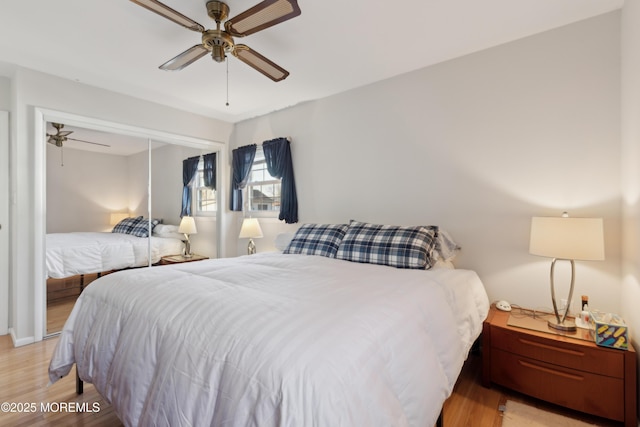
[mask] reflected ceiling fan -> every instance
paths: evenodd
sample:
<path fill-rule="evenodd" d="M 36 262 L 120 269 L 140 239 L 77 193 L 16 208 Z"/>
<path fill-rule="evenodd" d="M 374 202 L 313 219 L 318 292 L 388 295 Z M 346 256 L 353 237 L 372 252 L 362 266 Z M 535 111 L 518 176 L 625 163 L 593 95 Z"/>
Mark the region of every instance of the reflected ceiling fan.
<path fill-rule="evenodd" d="M 69 140 L 91 144 L 96 145 L 107 147 L 110 147 L 110 145 L 94 142 L 72 138 L 68 136 L 74 132 L 72 131 L 66 131 L 62 130 L 65 125 L 58 123 L 51 123 L 56 130 L 56 134 L 46 134 L 48 138 L 47 142 L 52 144 L 58 147 L 63 147 L 63 143 Z"/>
<path fill-rule="evenodd" d="M 243 44 L 235 44 L 233 37 L 243 37 L 265 29 L 300 15 L 301 11 L 296 0 L 265 0 L 224 23 L 224 29 L 221 29 L 221 23 L 228 17 L 229 7 L 221 1 L 208 1 L 206 5 L 208 16 L 216 22 L 216 29 L 206 29 L 198 23 L 156 0 L 130 0 L 188 29 L 201 33 L 203 42 L 188 49 L 160 66 L 161 70 L 174 71 L 182 69 L 209 53 L 216 62 L 224 62 L 227 55 L 229 53 L 276 82 L 283 80 L 288 76 L 289 72 L 249 47 Z"/>

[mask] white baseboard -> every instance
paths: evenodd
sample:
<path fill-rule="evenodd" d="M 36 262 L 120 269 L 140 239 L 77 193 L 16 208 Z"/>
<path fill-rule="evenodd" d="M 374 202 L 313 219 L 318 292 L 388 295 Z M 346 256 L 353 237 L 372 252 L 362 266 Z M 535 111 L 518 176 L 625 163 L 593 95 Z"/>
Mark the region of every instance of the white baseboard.
<path fill-rule="evenodd" d="M 13 328 L 9 328 L 9 332 L 11 336 L 14 346 L 14 347 L 18 347 L 34 343 L 36 338 L 32 337 L 27 337 L 18 339 L 16 336 Z"/>

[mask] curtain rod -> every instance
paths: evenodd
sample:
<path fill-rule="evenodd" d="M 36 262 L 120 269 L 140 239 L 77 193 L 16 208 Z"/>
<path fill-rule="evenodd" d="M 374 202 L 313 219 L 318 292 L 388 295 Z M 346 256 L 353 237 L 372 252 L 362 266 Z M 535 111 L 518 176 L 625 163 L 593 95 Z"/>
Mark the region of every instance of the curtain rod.
<path fill-rule="evenodd" d="M 187 158 L 186 160 L 199 158 L 205 155 L 210 154 L 215 154 L 218 152 L 210 152 L 212 153 L 208 153 L 195 156 Z"/>

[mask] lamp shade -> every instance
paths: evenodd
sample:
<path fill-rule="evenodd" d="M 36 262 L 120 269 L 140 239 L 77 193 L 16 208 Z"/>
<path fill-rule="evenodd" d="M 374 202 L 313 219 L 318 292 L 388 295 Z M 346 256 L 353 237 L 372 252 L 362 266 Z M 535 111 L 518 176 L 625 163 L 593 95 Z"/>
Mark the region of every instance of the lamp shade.
<path fill-rule="evenodd" d="M 193 217 L 187 216 L 183 216 L 178 231 L 179 233 L 188 234 L 197 234 L 197 230 L 195 222 Z"/>
<path fill-rule="evenodd" d="M 262 238 L 263 234 L 259 223 L 256 218 L 244 218 L 240 232 L 239 238 Z"/>
<path fill-rule="evenodd" d="M 534 255 L 569 260 L 604 260 L 603 220 L 599 218 L 544 217 L 533 217 L 531 222 L 530 243 L 529 252 Z"/>
<path fill-rule="evenodd" d="M 129 213 L 111 213 L 110 216 L 110 225 L 116 225 L 121 221 L 124 219 L 130 217 Z"/>

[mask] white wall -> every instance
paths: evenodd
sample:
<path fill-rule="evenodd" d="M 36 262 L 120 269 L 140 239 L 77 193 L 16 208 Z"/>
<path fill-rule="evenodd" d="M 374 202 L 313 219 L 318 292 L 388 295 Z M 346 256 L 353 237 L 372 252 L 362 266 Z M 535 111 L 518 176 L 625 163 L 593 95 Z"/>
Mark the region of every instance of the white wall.
<path fill-rule="evenodd" d="M 0 110 L 10 111 L 11 106 L 11 83 L 10 79 L 6 77 L 0 76 Z"/>
<path fill-rule="evenodd" d="M 128 195 L 130 184 L 127 157 L 68 148 L 60 148 L 48 143 L 47 147 L 46 214 L 46 232 L 51 233 L 82 231 L 92 231 L 101 232 L 111 230 L 110 213 L 115 212 L 128 212 Z M 61 153 L 65 161 L 61 163 Z"/>
<path fill-rule="evenodd" d="M 12 309 L 10 315 L 10 324 L 12 336 L 17 345 L 26 344 L 42 336 L 43 326 L 41 322 L 44 305 L 36 307 L 43 291 L 45 277 L 43 257 L 44 223 L 44 146 L 42 135 L 36 135 L 36 107 L 90 118 L 169 135 L 175 135 L 211 142 L 211 146 L 227 143 L 232 128 L 231 124 L 123 95 L 26 69 L 16 68 L 15 74 L 11 79 L 11 191 L 15 196 L 11 208 L 11 245 L 10 302 Z"/>
<path fill-rule="evenodd" d="M 593 307 L 619 312 L 620 308 L 620 247 L 621 243 L 620 138 L 619 11 L 537 35 L 314 102 L 310 102 L 237 124 L 232 137 L 232 147 L 259 142 L 279 136 L 291 136 L 296 183 L 298 191 L 300 222 L 347 222 L 351 219 L 392 224 L 437 224 L 450 232 L 463 248 L 456 266 L 477 270 L 484 282 L 491 300 L 503 298 L 525 307 L 550 307 L 549 259 L 534 257 L 527 252 L 531 216 L 560 215 L 566 209 L 574 216 L 603 217 L 605 222 L 606 262 L 578 262 L 575 306 L 581 294 L 588 294 Z M 270 233 L 256 242 L 259 250 L 271 242 L 280 228 L 270 226 Z"/>
<path fill-rule="evenodd" d="M 637 352 L 640 346 L 640 186 L 640 3 L 626 1 L 622 13 L 622 80 L 621 84 L 622 102 L 621 122 L 622 134 L 622 156 L 623 210 L 624 216 L 623 227 L 623 281 L 621 297 L 622 314 L 629 327 L 630 333 Z M 638 376 L 640 383 L 640 370 Z"/>

